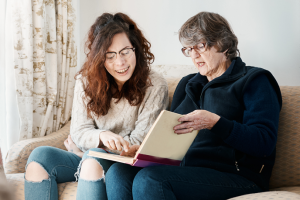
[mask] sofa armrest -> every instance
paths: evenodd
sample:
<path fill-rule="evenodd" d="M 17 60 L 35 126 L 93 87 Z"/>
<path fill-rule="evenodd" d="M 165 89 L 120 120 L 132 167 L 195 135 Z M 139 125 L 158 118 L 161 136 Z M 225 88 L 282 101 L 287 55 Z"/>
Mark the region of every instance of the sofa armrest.
<path fill-rule="evenodd" d="M 50 146 L 55 147 L 66 150 L 65 146 L 64 145 L 64 141 L 67 137 L 70 132 L 70 122 L 71 124 L 70 120 L 65 126 L 56 132 L 54 132 L 46 136 L 42 137 L 29 139 L 17 142 L 10 148 L 7 154 L 5 161 L 5 173 L 8 174 L 19 173 L 23 173 L 25 172 L 25 168 L 28 158 L 30 154 L 36 147 L 43 146 Z"/>

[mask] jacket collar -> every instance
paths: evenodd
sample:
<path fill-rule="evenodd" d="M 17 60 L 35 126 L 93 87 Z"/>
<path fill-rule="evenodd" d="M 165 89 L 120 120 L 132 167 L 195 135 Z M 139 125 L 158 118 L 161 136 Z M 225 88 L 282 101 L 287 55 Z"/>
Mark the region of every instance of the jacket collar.
<path fill-rule="evenodd" d="M 225 80 L 240 76 L 243 74 L 245 74 L 247 70 L 246 65 L 242 60 L 240 57 L 237 57 L 233 59 L 228 69 L 219 77 L 215 78 L 216 79 L 221 80 Z"/>
<path fill-rule="evenodd" d="M 195 109 L 199 109 L 199 105 L 197 105 L 197 99 L 201 98 L 202 93 L 209 87 L 215 83 L 226 82 L 241 76 L 246 73 L 246 69 L 245 64 L 241 59 L 240 57 L 235 57 L 237 58 L 234 58 L 229 67 L 221 76 L 216 78 L 209 82 L 206 76 L 202 76 L 200 73 L 196 73 L 194 77 L 189 80 L 186 86 L 185 90 L 187 94 L 193 102 Z"/>

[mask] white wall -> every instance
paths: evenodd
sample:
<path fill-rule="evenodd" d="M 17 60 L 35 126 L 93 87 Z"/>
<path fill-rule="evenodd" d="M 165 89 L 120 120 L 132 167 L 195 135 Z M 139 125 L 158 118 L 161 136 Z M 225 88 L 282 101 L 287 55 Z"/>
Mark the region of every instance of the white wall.
<path fill-rule="evenodd" d="M 260 67 L 264 68 L 272 72 L 280 85 L 300 85 L 300 0 L 196 0 L 153 0 L 149 1 L 143 0 L 86 0 L 80 2 L 80 34 L 81 46 L 80 44 L 81 57 L 80 64 L 84 62 L 83 46 L 86 34 L 89 28 L 98 16 L 105 12 L 124 12 L 134 19 L 143 31 L 146 37 L 152 43 L 152 51 L 156 58 L 154 64 L 158 65 L 173 64 L 192 65 L 191 60 L 183 56 L 180 50 L 182 47 L 178 40 L 177 32 L 182 24 L 189 18 L 201 11 L 207 11 L 219 13 L 228 20 L 237 36 L 239 40 L 239 47 L 243 61 L 248 65 Z"/>

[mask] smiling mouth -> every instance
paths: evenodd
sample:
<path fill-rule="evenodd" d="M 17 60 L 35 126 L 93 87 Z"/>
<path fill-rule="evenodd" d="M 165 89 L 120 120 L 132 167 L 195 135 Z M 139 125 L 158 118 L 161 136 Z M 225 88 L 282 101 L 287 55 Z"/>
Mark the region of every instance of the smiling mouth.
<path fill-rule="evenodd" d="M 129 67 L 129 65 L 127 68 L 120 70 L 114 70 L 118 73 L 121 74 L 126 72 L 127 70 L 128 72 Z"/>

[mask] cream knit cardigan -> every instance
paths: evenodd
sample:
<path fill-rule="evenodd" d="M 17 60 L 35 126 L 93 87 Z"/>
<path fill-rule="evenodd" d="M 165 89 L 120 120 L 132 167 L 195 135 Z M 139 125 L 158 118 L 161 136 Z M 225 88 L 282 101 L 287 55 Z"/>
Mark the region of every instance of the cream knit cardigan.
<path fill-rule="evenodd" d="M 111 102 L 111 106 L 107 114 L 98 118 L 97 119 L 94 115 L 92 119 L 87 117 L 87 113 L 82 96 L 84 95 L 82 81 L 80 78 L 76 80 L 74 95 L 70 133 L 72 139 L 77 146 L 79 148 L 84 152 L 91 148 L 95 148 L 98 147 L 100 141 L 99 136 L 102 131 L 110 131 L 121 136 L 130 143 L 130 145 L 136 144 L 140 145 L 156 118 L 162 110 L 167 108 L 168 102 L 168 88 L 166 80 L 156 72 L 151 71 L 149 76 L 153 86 L 148 87 L 143 102 L 138 106 L 131 106 L 125 98 L 122 98 L 117 104 L 115 98 Z"/>

